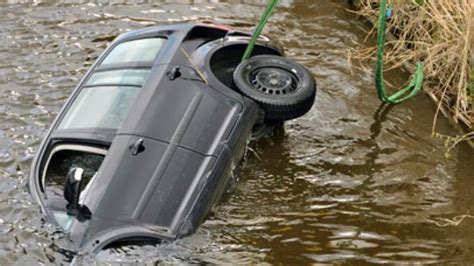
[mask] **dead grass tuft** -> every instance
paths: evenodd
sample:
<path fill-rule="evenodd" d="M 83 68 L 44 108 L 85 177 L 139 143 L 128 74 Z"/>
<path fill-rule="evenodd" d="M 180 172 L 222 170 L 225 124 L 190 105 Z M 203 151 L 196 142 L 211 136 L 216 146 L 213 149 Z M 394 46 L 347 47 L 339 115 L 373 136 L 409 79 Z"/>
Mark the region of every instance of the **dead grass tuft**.
<path fill-rule="evenodd" d="M 387 70 L 407 66 L 414 72 L 414 62 L 422 60 L 425 64 L 425 73 L 426 79 L 424 89 L 438 104 L 438 110 L 433 125 L 433 132 L 436 132 L 436 122 L 440 112 L 452 117 L 456 123 L 463 126 L 470 135 L 465 135 L 472 138 L 474 122 L 474 1 L 470 0 L 388 0 L 389 4 L 393 7 L 393 15 L 388 22 L 387 28 L 394 37 L 387 41 L 385 59 Z M 359 0 L 357 13 L 374 21 L 378 15 L 378 0 Z M 370 48 L 354 52 L 352 56 L 361 59 L 375 59 L 375 48 Z"/>

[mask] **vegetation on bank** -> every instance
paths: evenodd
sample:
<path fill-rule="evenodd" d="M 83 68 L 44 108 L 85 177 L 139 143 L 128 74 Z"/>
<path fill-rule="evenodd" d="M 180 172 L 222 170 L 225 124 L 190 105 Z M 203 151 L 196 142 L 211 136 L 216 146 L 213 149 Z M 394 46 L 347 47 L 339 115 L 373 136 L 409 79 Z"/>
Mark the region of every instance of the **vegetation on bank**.
<path fill-rule="evenodd" d="M 425 65 L 425 84 L 424 89 L 438 104 L 438 111 L 434 120 L 433 133 L 436 133 L 436 121 L 440 112 L 449 117 L 467 133 L 461 138 L 451 139 L 455 143 L 464 139 L 474 139 L 474 1 L 470 0 L 387 0 L 393 12 L 387 22 L 387 29 L 393 37 L 388 39 L 385 54 L 385 63 L 389 68 L 408 67 L 414 70 L 416 61 L 422 61 Z M 379 0 L 354 0 L 350 1 L 357 7 L 357 13 L 375 23 L 378 16 L 378 6 Z M 357 53 L 359 58 L 375 58 L 375 47 Z"/>

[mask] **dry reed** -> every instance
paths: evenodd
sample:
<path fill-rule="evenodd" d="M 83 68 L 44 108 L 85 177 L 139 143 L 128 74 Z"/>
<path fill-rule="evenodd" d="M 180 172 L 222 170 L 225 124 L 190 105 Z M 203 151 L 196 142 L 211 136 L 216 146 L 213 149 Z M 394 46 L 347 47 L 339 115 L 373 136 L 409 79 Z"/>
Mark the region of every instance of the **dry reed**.
<path fill-rule="evenodd" d="M 433 134 L 436 130 L 436 122 L 440 111 L 451 118 L 467 132 L 466 138 L 472 137 L 474 125 L 474 0 L 388 0 L 389 4 L 393 9 L 393 15 L 388 21 L 387 28 L 393 37 L 387 40 L 385 59 L 387 70 L 400 67 L 407 67 L 414 71 L 414 62 L 419 61 L 425 62 L 425 75 L 426 79 L 424 89 L 438 104 L 438 108 L 433 125 Z M 375 22 L 378 15 L 378 0 L 360 0 L 355 2 L 358 7 L 357 13 Z M 375 58 L 375 48 L 356 51 L 353 56 L 363 59 Z"/>

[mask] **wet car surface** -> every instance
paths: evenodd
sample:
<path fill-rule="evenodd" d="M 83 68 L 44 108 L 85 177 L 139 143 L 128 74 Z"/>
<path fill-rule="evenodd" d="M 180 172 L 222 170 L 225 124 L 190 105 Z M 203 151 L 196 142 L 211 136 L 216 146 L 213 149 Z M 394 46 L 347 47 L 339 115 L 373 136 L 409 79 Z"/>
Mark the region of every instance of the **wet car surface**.
<path fill-rule="evenodd" d="M 265 38 L 259 38 L 251 59 L 239 64 L 250 36 L 221 26 L 192 23 L 175 23 L 136 30 L 121 35 L 114 40 L 88 71 L 75 89 L 45 136 L 31 165 L 28 185 L 30 193 L 50 222 L 61 227 L 75 246 L 78 254 L 96 253 L 110 245 L 152 240 L 156 243 L 170 242 L 193 233 L 218 203 L 235 176 L 234 171 L 240 164 L 247 144 L 258 127 L 271 128 L 273 124 L 282 124 L 281 120 L 268 120 L 272 118 L 289 120 L 303 115 L 313 106 L 316 90 L 314 79 L 305 68 L 281 56 L 282 51 Z M 237 75 L 239 68 L 248 70 L 246 75 Z M 238 90 L 246 90 L 247 98 Z"/>

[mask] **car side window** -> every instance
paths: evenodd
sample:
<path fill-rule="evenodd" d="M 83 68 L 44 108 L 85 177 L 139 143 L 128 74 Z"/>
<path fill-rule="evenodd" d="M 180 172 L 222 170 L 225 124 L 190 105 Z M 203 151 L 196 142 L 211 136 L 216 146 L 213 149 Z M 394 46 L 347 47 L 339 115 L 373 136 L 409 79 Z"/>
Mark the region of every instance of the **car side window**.
<path fill-rule="evenodd" d="M 109 86 L 105 87 L 97 86 L 99 87 L 89 87 L 83 88 L 71 106 L 59 125 L 58 129 L 85 128 L 110 128 L 114 129 L 118 128 L 127 114 L 131 106 L 134 101 L 139 88 L 130 86 L 130 87 Z"/>
<path fill-rule="evenodd" d="M 162 38 L 147 38 L 145 39 L 141 39 L 130 41 L 125 42 L 118 45 L 110 52 L 102 62 L 101 66 L 112 64 L 122 64 L 130 62 L 146 62 L 153 61 L 156 57 L 161 49 L 166 39 Z"/>
<path fill-rule="evenodd" d="M 149 69 L 121 69 L 119 70 L 113 70 L 96 72 L 90 77 L 85 86 L 92 86 L 107 85 L 116 84 L 134 86 L 142 86 L 148 75 L 150 71 Z"/>
<path fill-rule="evenodd" d="M 91 75 L 79 92 L 63 118 L 59 124 L 58 129 L 104 128 L 109 128 L 118 129 L 127 115 L 136 97 L 149 75 L 152 64 L 137 67 L 136 62 L 153 62 L 159 53 L 166 39 L 161 38 L 148 38 L 129 41 L 118 44 L 106 57 L 95 71 Z"/>

